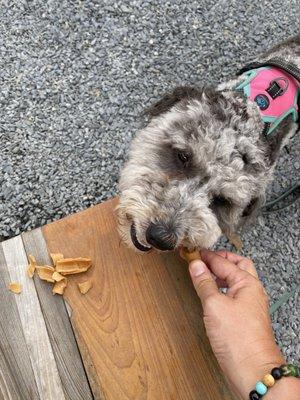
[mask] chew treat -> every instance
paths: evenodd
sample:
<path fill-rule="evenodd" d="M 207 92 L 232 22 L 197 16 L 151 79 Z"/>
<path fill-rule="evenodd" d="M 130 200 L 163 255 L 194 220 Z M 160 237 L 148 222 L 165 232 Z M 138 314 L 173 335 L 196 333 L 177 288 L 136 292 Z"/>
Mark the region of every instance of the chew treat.
<path fill-rule="evenodd" d="M 92 282 L 89 280 L 78 284 L 79 291 L 83 294 L 86 294 L 92 287 Z"/>
<path fill-rule="evenodd" d="M 22 287 L 19 283 L 13 282 L 9 284 L 9 290 L 14 293 L 16 294 L 20 294 L 22 291 Z"/>
<path fill-rule="evenodd" d="M 52 274 L 52 278 L 55 282 L 59 282 L 65 279 L 67 279 L 62 275 L 58 272 L 56 271 Z"/>
<path fill-rule="evenodd" d="M 63 295 L 65 289 L 67 285 L 67 278 L 63 278 L 62 280 L 55 282 L 54 287 L 53 285 L 52 293 L 54 294 L 58 294 Z"/>
<path fill-rule="evenodd" d="M 28 256 L 29 262 L 27 269 L 27 273 L 30 278 L 32 278 L 34 274 L 36 267 L 36 261 L 34 256 L 30 255 Z"/>
<path fill-rule="evenodd" d="M 192 261 L 199 259 L 201 260 L 201 256 L 199 251 L 197 250 L 188 251 L 190 250 L 182 246 L 182 248 L 180 248 L 180 256 L 189 263 Z"/>
<path fill-rule="evenodd" d="M 62 259 L 64 258 L 63 254 L 59 253 L 50 253 L 50 255 L 54 265 L 56 266 L 57 261 Z"/>
<path fill-rule="evenodd" d="M 51 266 L 47 266 L 47 265 L 45 266 L 38 266 L 36 267 L 39 278 L 48 282 L 52 282 L 51 283 L 55 282 L 52 276 L 55 271 L 53 267 Z"/>
<path fill-rule="evenodd" d="M 91 259 L 87 258 L 83 258 L 79 257 L 81 258 L 69 258 L 58 260 L 56 264 L 56 271 L 63 275 L 76 274 L 84 272 L 88 270 L 91 266 Z"/>

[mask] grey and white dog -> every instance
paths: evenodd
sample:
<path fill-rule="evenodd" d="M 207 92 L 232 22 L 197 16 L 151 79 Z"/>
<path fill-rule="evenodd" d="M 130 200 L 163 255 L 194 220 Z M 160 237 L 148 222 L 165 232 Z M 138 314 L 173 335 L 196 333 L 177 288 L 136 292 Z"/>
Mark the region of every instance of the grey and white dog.
<path fill-rule="evenodd" d="M 132 143 L 128 161 L 121 173 L 120 184 L 120 200 L 118 208 L 118 215 L 121 236 L 125 243 L 136 250 L 147 251 L 153 247 L 162 250 L 171 250 L 180 246 L 191 248 L 209 248 L 214 245 L 222 233 L 229 237 L 240 229 L 257 214 L 260 207 L 264 204 L 266 188 L 272 179 L 274 168 L 281 149 L 300 126 L 290 118 L 286 118 L 279 126 L 274 134 L 268 137 L 263 134 L 264 124 L 256 104 L 234 89 L 244 78 L 240 76 L 215 88 L 203 87 L 178 87 L 171 93 L 166 95 L 149 109 L 150 120 L 147 126 L 138 133 Z M 300 68 L 300 35 L 281 44 L 257 59 L 263 63 L 272 58 L 278 57 Z"/>

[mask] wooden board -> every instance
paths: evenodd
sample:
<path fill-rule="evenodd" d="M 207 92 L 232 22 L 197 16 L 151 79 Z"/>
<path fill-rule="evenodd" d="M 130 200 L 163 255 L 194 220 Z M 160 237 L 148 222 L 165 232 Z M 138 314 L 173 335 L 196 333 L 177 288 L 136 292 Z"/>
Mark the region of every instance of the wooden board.
<path fill-rule="evenodd" d="M 41 307 L 56 362 L 66 399 L 73 400 L 92 400 L 92 395 L 75 338 L 66 308 L 62 296 L 53 296 L 50 285 L 46 282 L 41 280 L 35 274 L 34 279 L 35 286 Z M 40 229 L 23 234 L 22 238 L 27 255 L 33 254 L 37 261 L 38 265 L 51 265 L 51 260 L 47 250 L 46 244 Z"/>
<path fill-rule="evenodd" d="M 1 244 L 0 245 L 0 339 L 0 399 L 13 399 L 34 400 L 39 399 L 38 391 L 25 338 L 16 302 L 15 295 L 8 291 L 8 286 L 11 281 L 4 256 Z"/>
<path fill-rule="evenodd" d="M 31 361 L 33 372 L 37 385 L 39 397 L 44 400 L 50 400 L 65 399 L 60 378 L 58 372 L 53 353 L 52 348 L 47 332 L 45 323 L 33 281 L 26 276 L 26 270 L 28 263 L 27 258 L 21 237 L 19 236 L 2 243 L 3 251 L 11 281 L 20 283 L 22 286 L 22 291 L 21 295 L 16 295 L 15 298 L 29 354 Z"/>
<path fill-rule="evenodd" d="M 51 286 L 38 278 L 30 279 L 27 275 L 27 254 L 34 254 L 39 264 L 50 263 L 47 247 L 40 229 L 23 235 L 25 247 L 21 235 L 0 244 L 0 299 L 1 303 L 0 312 L 0 400 L 89 400 L 93 398 L 66 308 L 62 297 L 52 295 Z M 22 290 L 20 294 L 13 294 L 7 288 L 12 281 L 21 284 Z"/>
<path fill-rule="evenodd" d="M 186 264 L 173 254 L 158 255 L 154 252 L 148 255 L 139 255 L 120 244 L 114 213 L 116 201 L 110 201 L 44 227 L 43 232 L 49 252 L 61 252 L 67 257 L 87 256 L 92 258 L 94 265 L 86 274 L 70 277 L 65 297 L 71 309 L 71 320 L 95 398 L 110 400 L 146 399 L 151 400 L 195 400 L 199 399 L 212 400 L 226 400 L 233 399 L 225 384 L 209 347 L 202 324 L 200 303 L 189 280 Z M 77 283 L 91 278 L 94 286 L 85 297 L 78 292 Z"/>

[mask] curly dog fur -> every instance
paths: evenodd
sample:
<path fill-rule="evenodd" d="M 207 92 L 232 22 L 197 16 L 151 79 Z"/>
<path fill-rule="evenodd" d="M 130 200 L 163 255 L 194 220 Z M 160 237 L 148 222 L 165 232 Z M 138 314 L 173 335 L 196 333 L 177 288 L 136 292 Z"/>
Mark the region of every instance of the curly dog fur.
<path fill-rule="evenodd" d="M 148 125 L 138 133 L 132 143 L 129 155 L 129 159 L 121 173 L 120 188 L 121 193 L 118 213 L 121 236 L 126 244 L 144 251 L 153 246 L 162 250 L 171 249 L 182 245 L 191 248 L 208 248 L 214 245 L 222 233 L 230 235 L 246 225 L 257 213 L 260 207 L 264 204 L 266 188 L 272 179 L 274 168 L 281 149 L 296 131 L 299 125 L 287 118 L 279 127 L 274 135 L 269 138 L 262 135 L 263 125 L 257 106 L 233 89 L 244 78 L 238 77 L 215 88 L 205 87 L 180 87 L 165 96 L 148 110 L 150 119 Z M 279 45 L 257 59 L 262 62 L 278 56 L 300 67 L 300 35 Z"/>

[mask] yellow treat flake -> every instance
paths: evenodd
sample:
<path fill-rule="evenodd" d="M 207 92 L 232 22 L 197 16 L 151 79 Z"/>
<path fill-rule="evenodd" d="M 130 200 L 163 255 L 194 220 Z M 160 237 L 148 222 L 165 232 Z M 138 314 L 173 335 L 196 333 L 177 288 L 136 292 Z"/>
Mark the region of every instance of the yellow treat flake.
<path fill-rule="evenodd" d="M 55 271 L 55 270 L 52 266 L 48 266 L 47 265 L 43 266 L 38 266 L 36 267 L 39 278 L 48 282 L 54 283 L 55 282 L 52 276 Z"/>
<path fill-rule="evenodd" d="M 52 260 L 54 265 L 56 266 L 57 261 L 58 261 L 64 258 L 63 254 L 61 253 L 50 253 L 50 256 Z"/>
<path fill-rule="evenodd" d="M 22 292 L 22 288 L 21 284 L 20 284 L 16 282 L 11 282 L 9 285 L 9 290 L 15 294 L 20 294 Z"/>
<path fill-rule="evenodd" d="M 29 262 L 27 269 L 27 275 L 31 278 L 33 277 L 36 267 L 36 261 L 34 256 L 30 255 L 28 256 Z"/>
<path fill-rule="evenodd" d="M 63 278 L 62 280 L 55 282 L 55 283 L 52 290 L 53 294 L 58 294 L 63 295 L 65 289 L 67 285 L 67 278 Z"/>
<path fill-rule="evenodd" d="M 92 282 L 89 280 L 86 281 L 78 284 L 79 291 L 83 294 L 86 294 L 92 287 Z"/>
<path fill-rule="evenodd" d="M 63 275 L 76 274 L 80 273 L 85 272 L 91 267 L 92 263 L 91 264 L 91 260 L 92 259 L 79 257 L 80 258 L 69 258 L 58 260 L 56 264 L 56 271 Z"/>
<path fill-rule="evenodd" d="M 53 278 L 55 282 L 59 282 L 66 278 L 58 272 L 56 271 L 52 274 L 52 278 Z"/>

